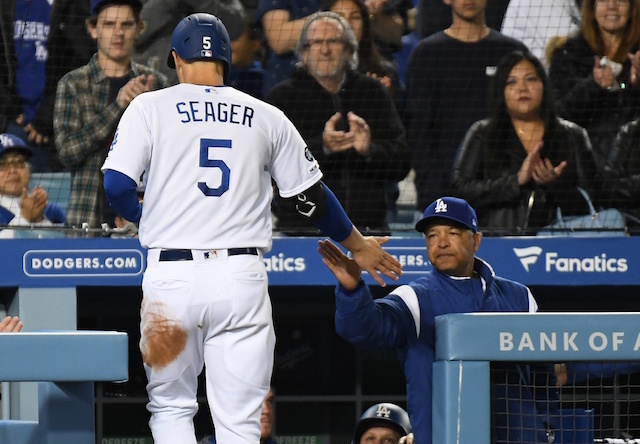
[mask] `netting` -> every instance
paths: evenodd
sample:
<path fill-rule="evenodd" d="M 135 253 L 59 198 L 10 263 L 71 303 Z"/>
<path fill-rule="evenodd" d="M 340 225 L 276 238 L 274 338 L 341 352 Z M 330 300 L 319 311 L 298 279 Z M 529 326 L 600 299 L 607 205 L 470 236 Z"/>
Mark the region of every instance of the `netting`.
<path fill-rule="evenodd" d="M 227 84 L 279 107 L 296 126 L 323 170 L 325 182 L 334 192 L 357 227 L 367 234 L 416 234 L 413 226 L 426 206 L 440 196 L 453 195 L 467 199 L 478 213 L 480 229 L 487 235 L 634 235 L 640 213 L 640 158 L 634 149 L 640 135 L 640 93 L 637 72 L 640 68 L 640 4 L 637 0 L 555 1 L 451 2 L 451 8 L 439 2 L 400 0 L 367 3 L 361 0 L 252 1 L 204 2 L 200 7 L 222 18 L 229 32 L 233 54 Z M 16 135 L 21 142 L 4 137 L 0 157 L 1 237 L 134 236 L 136 228 L 111 210 L 102 190 L 100 167 L 110 145 L 121 113 L 132 98 L 119 94 L 143 68 L 157 77 L 156 89 L 179 82 L 174 70 L 167 66 L 172 32 L 179 19 L 195 11 L 180 2 L 104 2 L 92 14 L 90 1 L 16 0 L 3 22 L 0 133 Z M 272 208 L 275 229 L 289 235 L 316 235 L 317 229 L 291 212 L 289 203 L 275 197 Z M 34 191 L 40 183 L 47 203 L 57 203 L 66 217 L 46 211 Z M 345 19 L 328 16 L 331 26 L 308 25 L 317 11 L 330 11 Z M 24 142 L 30 153 L 11 148 Z M 120 10 L 104 21 L 108 8 Z M 109 70 L 107 60 L 124 69 Z M 72 79 L 66 73 L 83 70 Z M 355 125 L 361 117 L 367 128 Z M 30 190 L 25 200 L 21 189 Z"/>

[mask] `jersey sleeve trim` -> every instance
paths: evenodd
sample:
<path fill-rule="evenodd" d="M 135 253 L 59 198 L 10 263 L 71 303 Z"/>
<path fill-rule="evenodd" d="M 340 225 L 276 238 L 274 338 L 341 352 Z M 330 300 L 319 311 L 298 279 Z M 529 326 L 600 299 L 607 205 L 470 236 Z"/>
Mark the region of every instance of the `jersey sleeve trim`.
<path fill-rule="evenodd" d="M 411 313 L 414 321 L 416 332 L 416 336 L 419 337 L 420 333 L 420 310 L 419 303 L 417 295 L 412 287 L 408 285 L 402 285 L 393 291 L 392 294 L 398 296 L 405 304 Z"/>
<path fill-rule="evenodd" d="M 529 311 L 530 313 L 534 313 L 538 311 L 538 304 L 529 288 L 527 286 L 527 290 L 529 305 Z"/>

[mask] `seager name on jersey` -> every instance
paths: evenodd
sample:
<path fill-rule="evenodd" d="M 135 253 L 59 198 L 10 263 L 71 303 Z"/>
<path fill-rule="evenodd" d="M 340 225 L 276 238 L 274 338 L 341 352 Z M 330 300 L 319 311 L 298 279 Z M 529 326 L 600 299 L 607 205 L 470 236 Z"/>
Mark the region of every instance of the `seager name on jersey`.
<path fill-rule="evenodd" d="M 200 122 L 219 122 L 237 124 L 250 127 L 252 126 L 252 120 L 254 112 L 253 108 L 244 105 L 223 103 L 224 102 L 192 101 L 187 102 L 180 102 L 176 104 L 177 112 L 182 116 L 181 123 Z"/>

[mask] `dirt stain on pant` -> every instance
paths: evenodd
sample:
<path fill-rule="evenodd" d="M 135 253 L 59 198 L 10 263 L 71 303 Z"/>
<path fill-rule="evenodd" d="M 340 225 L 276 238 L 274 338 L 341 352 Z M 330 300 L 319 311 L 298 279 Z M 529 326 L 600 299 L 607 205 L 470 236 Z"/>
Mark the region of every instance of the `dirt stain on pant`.
<path fill-rule="evenodd" d="M 142 322 L 143 327 L 142 332 L 142 340 L 140 346 L 141 351 L 144 362 L 149 366 L 157 370 L 165 367 L 175 360 L 186 347 L 188 333 L 177 321 L 169 319 L 163 313 L 163 303 L 151 303 L 149 307 L 143 307 L 144 312 Z"/>

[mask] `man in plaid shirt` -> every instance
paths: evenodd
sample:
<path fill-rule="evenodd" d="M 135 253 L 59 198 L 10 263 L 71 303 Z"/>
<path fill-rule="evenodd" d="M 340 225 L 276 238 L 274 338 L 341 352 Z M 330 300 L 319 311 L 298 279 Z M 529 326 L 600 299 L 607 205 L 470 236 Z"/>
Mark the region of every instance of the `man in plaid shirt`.
<path fill-rule="evenodd" d="M 141 1 L 137 0 L 92 0 L 90 17 L 87 22 L 88 31 L 93 39 L 97 41 L 97 52 L 87 64 L 66 74 L 58 83 L 54 113 L 55 144 L 61 161 L 71 171 L 72 179 L 67 218 L 67 225 L 80 228 L 84 222 L 92 229 L 106 222 L 113 228 L 115 214 L 110 208 L 104 194 L 100 169 L 111 144 L 119 120 L 129 103 L 139 94 L 168 86 L 167 78 L 157 71 L 131 61 L 134 42 L 143 31 L 146 24 L 140 20 Z"/>

